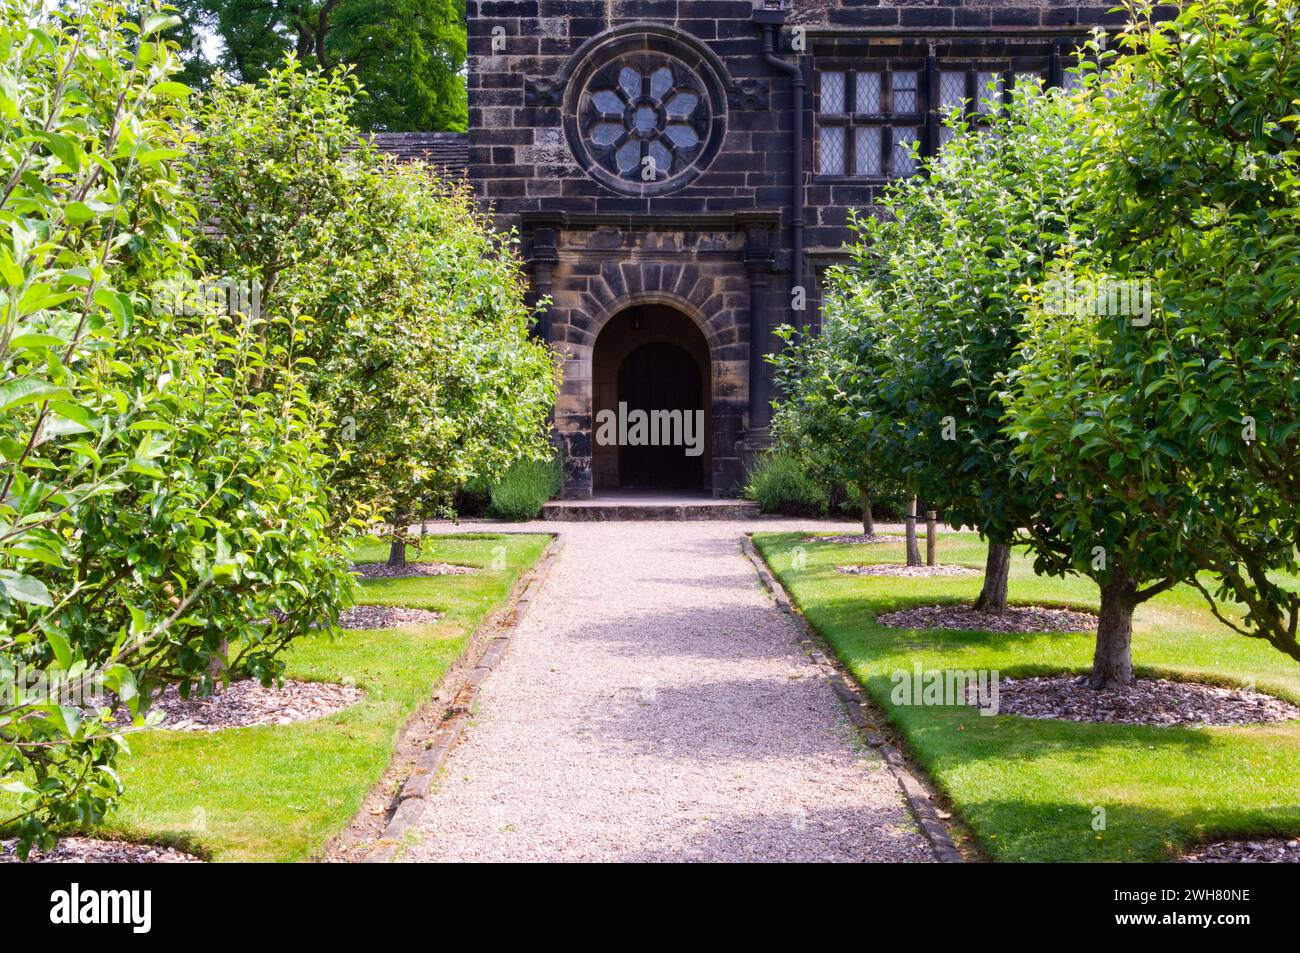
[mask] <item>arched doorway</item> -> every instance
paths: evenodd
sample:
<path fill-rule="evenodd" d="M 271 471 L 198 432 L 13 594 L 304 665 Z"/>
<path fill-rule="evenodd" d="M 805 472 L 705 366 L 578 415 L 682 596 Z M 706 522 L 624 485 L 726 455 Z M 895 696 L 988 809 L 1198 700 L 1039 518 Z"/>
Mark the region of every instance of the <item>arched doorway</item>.
<path fill-rule="evenodd" d="M 593 402 L 593 487 L 597 492 L 618 489 L 704 491 L 710 487 L 712 425 L 710 356 L 706 339 L 692 320 L 674 308 L 659 304 L 630 307 L 606 322 L 594 347 L 592 368 Z"/>

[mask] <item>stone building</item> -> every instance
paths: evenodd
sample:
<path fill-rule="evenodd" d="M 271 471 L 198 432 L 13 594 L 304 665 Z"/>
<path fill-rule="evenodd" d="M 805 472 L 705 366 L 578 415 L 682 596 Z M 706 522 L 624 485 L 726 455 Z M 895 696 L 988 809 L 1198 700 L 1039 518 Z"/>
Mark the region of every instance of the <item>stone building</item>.
<path fill-rule="evenodd" d="M 850 211 L 870 207 L 889 178 L 914 174 L 913 143 L 924 156 L 943 147 L 945 108 L 967 108 L 977 122 L 1018 82 L 1069 83 L 1075 49 L 1094 27 L 1122 23 L 1107 3 L 1090 6 L 1046 0 L 469 0 L 469 135 L 380 136 L 384 147 L 429 155 L 445 167 L 456 168 L 467 144 L 467 174 L 504 226 L 517 228 L 535 294 L 552 300 L 538 329 L 562 356 L 564 381 L 554 421 L 569 464 L 565 495 L 574 499 L 622 487 L 692 489 L 723 497 L 738 490 L 749 455 L 766 445 L 772 384 L 763 356 L 773 349 L 772 329 L 781 324 L 816 327 L 821 274 L 843 256 Z M 600 414 L 619 407 L 703 411 L 704 452 L 688 457 L 680 447 L 615 445 L 595 438 Z"/>

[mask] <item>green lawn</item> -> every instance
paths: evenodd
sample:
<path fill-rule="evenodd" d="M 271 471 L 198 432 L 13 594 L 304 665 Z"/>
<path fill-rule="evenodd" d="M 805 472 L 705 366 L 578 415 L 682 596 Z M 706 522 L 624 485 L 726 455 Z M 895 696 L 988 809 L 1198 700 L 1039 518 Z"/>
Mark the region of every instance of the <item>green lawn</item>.
<path fill-rule="evenodd" d="M 149 731 L 131 737 L 132 753 L 120 762 L 127 794 L 103 831 L 149 841 L 168 840 L 190 845 L 216 861 L 294 861 L 317 857 L 328 840 L 345 826 L 388 765 L 400 728 L 466 647 L 475 628 L 504 600 L 518 577 L 538 560 L 550 539 L 543 535 L 469 535 L 430 538 L 417 558 L 484 567 L 477 574 L 366 582 L 362 603 L 431 607 L 445 615 L 436 625 L 379 631 L 351 631 L 298 642 L 288 656 L 288 676 L 301 679 L 335 681 L 351 678 L 366 694 L 360 705 L 315 722 L 204 733 Z M 386 548 L 371 542 L 358 548 L 358 561 L 375 561 L 386 555 Z"/>
<path fill-rule="evenodd" d="M 973 708 L 890 705 L 891 674 L 920 664 L 926 669 L 988 669 L 1009 677 L 1089 669 L 1093 643 L 1091 635 L 966 633 L 889 629 L 875 624 L 876 614 L 914 605 L 970 601 L 978 594 L 981 576 L 920 579 L 845 575 L 834 571 L 838 564 L 904 561 L 902 543 L 858 546 L 812 542 L 799 534 L 756 534 L 755 544 L 805 615 L 892 720 L 914 754 L 955 807 L 985 854 L 1000 861 L 1160 861 L 1194 842 L 1224 836 L 1269 833 L 1300 834 L 1300 721 L 1264 726 L 1190 729 L 1088 724 L 977 714 Z M 1255 682 L 1258 688 L 1300 703 L 1300 665 L 1262 643 L 1236 635 L 1213 619 L 1197 592 L 1180 587 L 1139 608 L 1135 622 L 1134 661 L 1140 675 L 1172 674 L 1231 684 Z M 1087 580 L 1036 578 L 1028 558 L 1015 558 L 1009 586 L 1012 603 L 1062 605 L 1096 609 L 1096 587 Z M 972 535 L 943 534 L 940 561 L 983 569 L 985 547 Z M 1096 807 L 1105 808 L 1105 830 L 1092 829 Z"/>

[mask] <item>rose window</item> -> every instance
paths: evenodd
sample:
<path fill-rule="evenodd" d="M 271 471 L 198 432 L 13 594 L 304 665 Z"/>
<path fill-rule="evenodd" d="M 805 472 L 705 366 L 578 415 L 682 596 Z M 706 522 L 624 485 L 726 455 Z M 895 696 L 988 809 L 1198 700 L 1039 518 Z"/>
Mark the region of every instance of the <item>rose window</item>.
<path fill-rule="evenodd" d="M 630 182 L 649 183 L 672 181 L 692 169 L 709 139 L 712 119 L 708 95 L 696 74 L 680 62 L 659 56 L 642 56 L 619 59 L 593 74 L 579 103 L 579 129 L 584 144 L 594 163 L 612 177 Z"/>

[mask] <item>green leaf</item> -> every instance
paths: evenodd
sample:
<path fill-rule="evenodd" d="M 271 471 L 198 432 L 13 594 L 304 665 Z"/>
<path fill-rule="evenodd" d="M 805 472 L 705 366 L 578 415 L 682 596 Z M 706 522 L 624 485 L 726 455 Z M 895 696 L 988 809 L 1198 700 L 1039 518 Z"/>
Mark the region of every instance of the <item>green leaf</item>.
<path fill-rule="evenodd" d="M 96 303 L 108 309 L 121 327 L 128 326 L 133 315 L 133 309 L 129 297 L 124 294 L 106 289 L 95 290 L 94 297 Z"/>
<path fill-rule="evenodd" d="M 64 636 L 57 629 L 51 629 L 46 632 L 46 637 L 50 644 L 57 660 L 61 668 L 68 669 L 72 666 L 73 655 L 70 645 Z"/>
<path fill-rule="evenodd" d="M 14 260 L 8 248 L 0 244 L 0 277 L 8 287 L 18 287 L 22 285 L 25 279 L 24 271 Z"/>
<path fill-rule="evenodd" d="M 36 133 L 37 138 L 44 142 L 50 151 L 59 161 L 73 172 L 79 171 L 81 167 L 81 151 L 75 140 L 67 136 L 53 132 L 40 131 Z"/>
<path fill-rule="evenodd" d="M 9 598 L 22 602 L 49 607 L 53 605 L 51 596 L 47 588 L 40 580 L 11 571 L 5 570 L 0 572 L 0 584 Z"/>
<path fill-rule="evenodd" d="M 0 413 L 30 403 L 69 396 L 67 389 L 56 385 L 48 381 L 35 378 L 25 378 L 0 385 Z"/>
<path fill-rule="evenodd" d="M 154 13 L 146 19 L 141 29 L 141 36 L 149 36 L 174 27 L 181 23 L 180 17 L 164 13 Z"/>
<path fill-rule="evenodd" d="M 170 99 L 184 99 L 190 96 L 193 92 L 192 88 L 182 83 L 170 81 L 161 83 L 153 88 L 155 94 Z"/>

